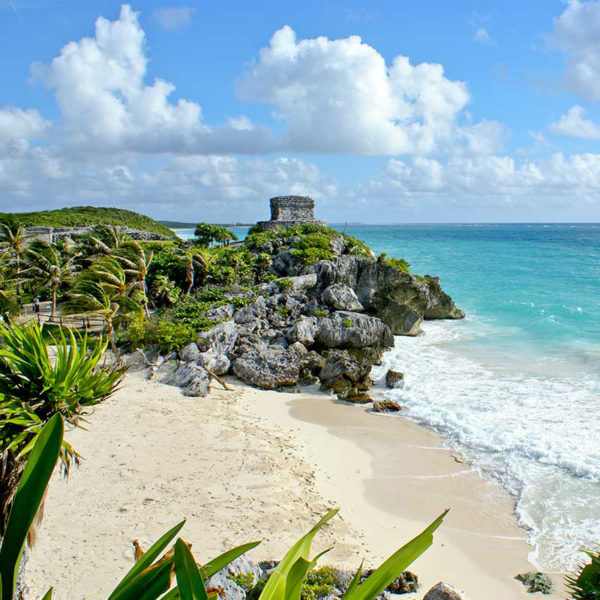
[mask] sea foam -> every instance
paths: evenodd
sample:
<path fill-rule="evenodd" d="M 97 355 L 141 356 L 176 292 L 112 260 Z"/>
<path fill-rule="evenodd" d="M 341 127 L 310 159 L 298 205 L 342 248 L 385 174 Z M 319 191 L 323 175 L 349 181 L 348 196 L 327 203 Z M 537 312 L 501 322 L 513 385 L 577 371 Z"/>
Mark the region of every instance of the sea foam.
<path fill-rule="evenodd" d="M 495 350 L 482 342 L 493 333 L 476 317 L 464 322 L 429 322 L 424 325 L 424 335 L 415 338 L 396 337 L 396 347 L 385 355 L 383 365 L 374 369 L 374 377 L 381 381 L 389 367 L 405 372 L 405 388 L 386 391 L 404 407 L 402 415 L 440 432 L 451 446 L 462 452 L 484 475 L 498 480 L 516 499 L 516 510 L 521 523 L 530 530 L 530 538 L 535 548 L 531 557 L 542 569 L 559 571 L 575 566 L 581 548 L 594 546 L 600 538 L 600 423 L 597 410 L 597 400 L 600 390 L 599 379 L 563 370 L 558 376 L 534 375 L 540 364 L 528 369 L 522 363 L 519 370 L 500 358 L 495 361 Z"/>

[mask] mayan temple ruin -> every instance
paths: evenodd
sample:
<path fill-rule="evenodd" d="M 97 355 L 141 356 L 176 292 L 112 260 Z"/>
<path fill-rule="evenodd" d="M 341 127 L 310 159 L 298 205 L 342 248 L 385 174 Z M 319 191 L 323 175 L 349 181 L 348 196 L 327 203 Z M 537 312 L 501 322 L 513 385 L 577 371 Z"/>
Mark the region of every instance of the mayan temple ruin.
<path fill-rule="evenodd" d="M 279 196 L 270 199 L 271 213 L 271 219 L 268 221 L 259 221 L 258 224 L 264 230 L 272 229 L 276 227 L 286 227 L 309 224 L 325 225 L 325 221 L 315 219 L 314 214 L 315 201 L 311 198 L 306 196 Z"/>

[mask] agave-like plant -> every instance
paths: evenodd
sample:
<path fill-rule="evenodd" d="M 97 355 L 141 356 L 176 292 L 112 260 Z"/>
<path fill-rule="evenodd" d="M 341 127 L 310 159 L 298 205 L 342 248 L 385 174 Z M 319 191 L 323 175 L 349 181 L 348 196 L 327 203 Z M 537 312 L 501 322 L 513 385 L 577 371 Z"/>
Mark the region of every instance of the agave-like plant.
<path fill-rule="evenodd" d="M 594 552 L 588 551 L 585 552 L 590 559 L 589 563 L 581 565 L 577 574 L 566 576 L 566 586 L 573 600 L 600 600 L 600 548 Z"/>
<path fill-rule="evenodd" d="M 61 414 L 69 425 L 78 426 L 89 409 L 107 398 L 115 391 L 125 371 L 123 365 L 102 366 L 101 362 L 108 343 L 103 338 L 91 343 L 86 336 L 69 331 L 60 330 L 56 337 L 50 336 L 53 350 L 49 349 L 43 326 L 31 321 L 27 323 L 0 323 L 0 535 L 4 529 L 9 506 L 27 455 L 37 434 L 48 420 L 56 413 Z M 61 450 L 61 461 L 64 473 L 68 474 L 70 467 L 80 461 L 77 453 L 65 440 Z"/>
<path fill-rule="evenodd" d="M 238 557 L 257 546 L 260 542 L 244 544 L 226 552 L 202 565 L 197 563 L 185 541 L 179 537 L 173 548 L 164 553 L 171 541 L 184 526 L 184 520 L 162 536 L 147 552 L 142 555 L 109 596 L 108 600 L 217 600 L 218 592 L 206 589 L 207 580 Z M 49 480 L 59 455 L 64 427 L 62 417 L 56 414 L 42 429 L 33 447 L 18 488 L 9 518 L 5 536 L 0 547 L 0 579 L 2 587 L 0 598 L 13 598 L 20 563 L 28 532 L 41 503 Z M 270 576 L 258 600 L 300 600 L 302 587 L 305 577 L 325 552 L 310 559 L 311 545 L 316 534 L 338 511 L 332 509 L 306 534 L 292 546 Z M 341 600 L 373 600 L 403 571 L 433 543 L 433 534 L 442 522 L 447 510 L 419 535 L 398 550 L 361 583 L 362 564 Z M 51 588 L 42 600 L 50 600 L 53 593 Z"/>

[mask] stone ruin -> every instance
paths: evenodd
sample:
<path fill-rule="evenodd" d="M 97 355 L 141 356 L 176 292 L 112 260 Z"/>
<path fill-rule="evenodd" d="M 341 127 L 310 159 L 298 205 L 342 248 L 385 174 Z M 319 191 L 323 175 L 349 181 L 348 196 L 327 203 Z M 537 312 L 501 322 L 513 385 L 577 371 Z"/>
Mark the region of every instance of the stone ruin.
<path fill-rule="evenodd" d="M 264 231 L 278 227 L 287 227 L 310 224 L 326 225 L 325 221 L 315 219 L 314 214 L 314 207 L 315 203 L 312 198 L 303 196 L 279 196 L 270 199 L 271 213 L 271 219 L 268 221 L 259 221 L 258 224 Z"/>

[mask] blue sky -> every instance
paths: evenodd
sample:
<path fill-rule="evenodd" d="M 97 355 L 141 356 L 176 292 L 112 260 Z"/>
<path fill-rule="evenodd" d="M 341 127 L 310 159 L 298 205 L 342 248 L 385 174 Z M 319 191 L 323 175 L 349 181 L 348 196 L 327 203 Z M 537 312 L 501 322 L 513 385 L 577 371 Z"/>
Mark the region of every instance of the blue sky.
<path fill-rule="evenodd" d="M 253 221 L 267 214 L 267 197 L 291 192 L 314 195 L 320 216 L 336 221 L 393 222 L 486 221 L 600 221 L 600 48 L 600 2 L 579 0 L 480 1 L 282 2 L 141 2 L 137 3 L 0 0 L 0 210 L 35 210 L 82 204 L 121 206 L 170 220 Z"/>

